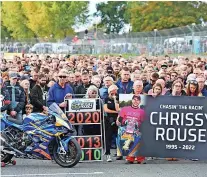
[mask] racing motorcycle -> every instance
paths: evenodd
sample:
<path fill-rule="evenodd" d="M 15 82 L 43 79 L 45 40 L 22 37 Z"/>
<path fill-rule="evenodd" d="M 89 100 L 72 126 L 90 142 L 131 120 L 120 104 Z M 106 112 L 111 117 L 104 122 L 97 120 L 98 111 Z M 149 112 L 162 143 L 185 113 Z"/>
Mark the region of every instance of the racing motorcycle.
<path fill-rule="evenodd" d="M 66 116 L 56 103 L 53 103 L 48 110 L 48 114 L 36 113 L 32 113 L 24 118 L 22 125 L 16 124 L 8 120 L 6 114 L 1 114 L 1 138 L 0 136 L 1 144 L 0 148 L 1 154 L 1 163 L 9 163 L 14 156 L 21 158 L 37 159 L 46 160 L 54 160 L 60 166 L 69 168 L 74 166 L 80 161 L 81 155 L 81 148 L 76 139 L 71 136 L 74 131 Z"/>

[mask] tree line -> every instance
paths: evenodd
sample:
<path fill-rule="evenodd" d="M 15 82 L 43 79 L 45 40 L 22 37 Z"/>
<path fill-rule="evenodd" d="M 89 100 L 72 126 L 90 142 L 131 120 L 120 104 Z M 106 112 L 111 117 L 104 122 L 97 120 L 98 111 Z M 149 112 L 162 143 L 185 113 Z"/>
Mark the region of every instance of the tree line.
<path fill-rule="evenodd" d="M 123 30 L 125 24 L 130 24 L 131 28 L 131 31 L 135 32 L 150 31 L 156 29 L 160 30 L 188 25 L 194 23 L 201 24 L 201 21 L 207 21 L 207 3 L 199 1 L 156 1 L 143 2 L 135 1 L 110 1 L 98 3 L 96 6 L 97 12 L 92 15 L 95 16 L 100 16 L 102 21 L 98 24 L 98 28 L 102 28 L 105 33 L 118 33 Z M 51 36 L 55 39 L 60 39 L 72 34 L 74 34 L 74 25 L 78 26 L 85 23 L 89 20 L 88 9 L 89 2 L 85 1 L 53 2 L 5 2 L 1 2 L 1 38 L 10 37 L 16 39 L 31 38 Z"/>

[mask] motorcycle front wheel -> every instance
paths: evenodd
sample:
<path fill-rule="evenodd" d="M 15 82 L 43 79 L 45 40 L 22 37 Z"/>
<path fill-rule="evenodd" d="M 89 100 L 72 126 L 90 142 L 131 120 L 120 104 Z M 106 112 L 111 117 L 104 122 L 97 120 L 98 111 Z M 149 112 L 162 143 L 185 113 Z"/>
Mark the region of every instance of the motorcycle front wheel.
<path fill-rule="evenodd" d="M 58 151 L 58 144 L 55 144 L 54 148 L 53 149 L 53 153 L 54 159 L 58 165 L 59 165 L 66 168 L 70 168 L 74 166 L 80 161 L 81 155 L 81 150 L 80 146 L 76 140 L 77 139 L 72 139 L 69 141 L 68 148 L 68 152 L 65 154 L 59 154 Z"/>

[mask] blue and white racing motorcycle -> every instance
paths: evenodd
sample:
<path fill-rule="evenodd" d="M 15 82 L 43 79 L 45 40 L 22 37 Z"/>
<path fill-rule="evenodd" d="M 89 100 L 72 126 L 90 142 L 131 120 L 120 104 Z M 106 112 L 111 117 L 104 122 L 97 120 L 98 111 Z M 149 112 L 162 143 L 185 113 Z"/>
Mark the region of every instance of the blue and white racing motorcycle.
<path fill-rule="evenodd" d="M 0 148 L 1 154 L 1 162 L 6 163 L 10 162 L 14 155 L 21 158 L 37 159 L 54 160 L 59 165 L 63 167 L 72 167 L 76 165 L 80 161 L 81 155 L 81 149 L 76 139 L 72 137 L 73 129 L 66 116 L 56 103 L 53 103 L 49 108 L 48 115 L 43 114 L 39 113 L 33 113 L 24 118 L 22 125 L 16 124 L 8 120 L 6 114 L 1 114 L 1 128 L 2 126 L 0 141 L 1 139 L 1 144 Z"/>

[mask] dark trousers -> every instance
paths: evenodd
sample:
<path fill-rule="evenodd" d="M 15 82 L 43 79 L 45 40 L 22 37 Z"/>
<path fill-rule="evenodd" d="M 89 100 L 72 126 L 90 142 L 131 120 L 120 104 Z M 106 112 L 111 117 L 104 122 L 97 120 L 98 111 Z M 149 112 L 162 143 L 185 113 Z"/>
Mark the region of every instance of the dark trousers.
<path fill-rule="evenodd" d="M 115 123 L 112 125 L 111 126 L 111 122 L 108 121 L 110 120 L 105 120 L 105 144 L 106 142 L 105 147 L 106 150 L 105 155 L 110 155 L 110 151 L 111 147 L 112 138 L 113 132 L 114 134 L 117 130 L 117 127 Z"/>

